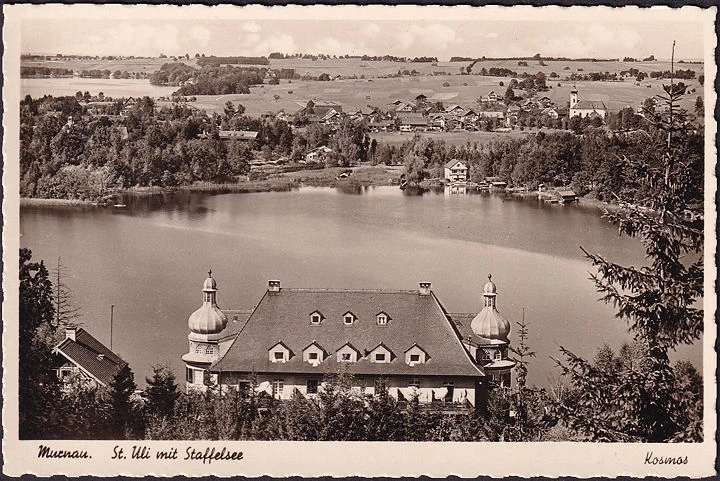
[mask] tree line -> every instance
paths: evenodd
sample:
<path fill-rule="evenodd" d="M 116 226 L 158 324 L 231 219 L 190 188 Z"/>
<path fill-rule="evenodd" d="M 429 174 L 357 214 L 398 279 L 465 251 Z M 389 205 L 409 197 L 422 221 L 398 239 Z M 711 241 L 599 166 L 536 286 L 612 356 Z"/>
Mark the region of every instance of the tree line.
<path fill-rule="evenodd" d="M 283 157 L 302 160 L 306 152 L 323 145 L 329 145 L 335 152 L 329 165 L 352 165 L 366 160 L 369 143 L 366 126 L 345 120 L 336 129 L 315 125 L 294 133 L 286 121 L 274 118 L 255 118 L 245 115 L 243 106 L 227 103 L 222 114 L 209 115 L 180 103 L 158 108 L 150 97 L 142 97 L 126 106 L 127 99 L 117 99 L 102 107 L 99 114 L 91 114 L 80 101 L 85 96 L 73 97 L 45 97 L 37 99 L 28 96 L 21 102 L 20 129 L 20 194 L 25 197 L 57 198 L 100 200 L 114 190 L 140 186 L 158 186 L 169 187 L 197 182 L 232 183 L 250 171 L 250 163 L 256 155 L 271 161 Z M 220 130 L 245 130 L 257 132 L 257 138 L 248 142 L 220 139 Z"/>

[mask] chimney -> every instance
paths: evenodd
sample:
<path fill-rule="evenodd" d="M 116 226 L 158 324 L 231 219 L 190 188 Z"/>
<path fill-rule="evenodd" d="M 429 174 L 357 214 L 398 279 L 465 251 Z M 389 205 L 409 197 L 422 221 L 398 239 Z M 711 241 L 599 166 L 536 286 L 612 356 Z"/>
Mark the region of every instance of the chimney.
<path fill-rule="evenodd" d="M 278 280 L 269 280 L 268 283 L 268 291 L 271 292 L 279 292 L 280 290 L 280 281 Z"/>
<path fill-rule="evenodd" d="M 76 327 L 68 327 L 65 329 L 66 337 L 67 338 L 73 340 L 71 341 L 76 341 L 76 337 L 77 329 Z"/>
<path fill-rule="evenodd" d="M 424 296 L 430 295 L 431 289 L 431 282 L 419 282 L 419 295 Z"/>

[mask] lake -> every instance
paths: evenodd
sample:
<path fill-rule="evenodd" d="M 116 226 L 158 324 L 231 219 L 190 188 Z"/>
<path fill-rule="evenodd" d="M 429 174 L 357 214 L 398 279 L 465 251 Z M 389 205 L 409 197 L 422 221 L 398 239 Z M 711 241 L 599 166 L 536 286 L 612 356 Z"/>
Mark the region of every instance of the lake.
<path fill-rule="evenodd" d="M 490 272 L 498 289 L 498 310 L 512 323 L 511 342 L 517 343 L 517 324 L 524 314 L 529 326 L 529 346 L 538 353 L 529 366 L 529 383 L 544 385 L 557 372 L 549 356 L 557 357 L 559 344 L 590 358 L 604 342 L 618 348 L 628 337 L 625 322 L 615 319 L 613 307 L 597 302 L 599 295 L 588 277 L 592 267 L 583 257 L 579 246 L 622 264 L 642 265 L 645 253 L 638 241 L 618 236 L 617 229 L 601 218 L 597 208 L 577 206 L 547 206 L 535 200 L 518 200 L 497 194 L 447 195 L 440 193 L 405 195 L 396 187 L 342 189 L 305 187 L 289 192 L 226 194 L 182 193 L 147 196 L 124 196 L 128 208 L 28 207 L 21 208 L 21 246 L 32 249 L 34 259 L 44 259 L 51 270 L 59 255 L 67 269 L 66 282 L 82 312 L 83 327 L 109 345 L 110 305 L 115 304 L 113 349 L 130 363 L 139 385 L 155 363 L 167 363 L 176 371 L 179 382 L 184 378 L 180 358 L 187 350 L 187 317 L 201 304 L 201 286 L 210 268 L 219 285 L 218 301 L 222 308 L 252 308 L 264 293 L 268 279 L 280 279 L 284 287 L 302 287 L 416 289 L 418 281 L 431 280 L 434 291 L 449 312 L 478 312 L 482 305 L 481 290 Z M 673 358 L 689 359 L 701 370 L 701 343 L 681 349 Z"/>
<path fill-rule="evenodd" d="M 155 98 L 160 97 L 168 97 L 179 87 L 152 85 L 148 79 L 97 79 L 72 77 L 74 78 L 25 78 L 20 80 L 20 87 L 21 99 L 29 94 L 34 98 L 39 98 L 45 95 L 60 96 L 73 96 L 79 91 L 83 92 L 88 91 L 92 95 L 96 95 L 102 91 L 105 95 L 113 98 L 147 96 Z"/>

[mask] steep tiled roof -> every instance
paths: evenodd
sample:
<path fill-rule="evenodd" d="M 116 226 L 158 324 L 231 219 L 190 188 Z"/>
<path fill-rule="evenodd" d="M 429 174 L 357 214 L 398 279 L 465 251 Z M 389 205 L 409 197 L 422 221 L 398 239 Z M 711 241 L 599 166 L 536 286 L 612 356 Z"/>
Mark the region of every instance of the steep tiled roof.
<path fill-rule="evenodd" d="M 101 383 L 108 386 L 112 381 L 114 377 L 127 363 L 82 328 L 78 328 L 74 340 L 67 338 L 55 347 L 54 351 L 64 357 Z"/>
<path fill-rule="evenodd" d="M 277 292 L 267 292 L 226 354 L 211 367 L 211 371 L 271 373 L 305 373 L 320 374 L 337 371 L 342 364 L 337 362 L 336 351 L 349 342 L 360 352 L 361 359 L 356 363 L 348 364 L 352 373 L 363 375 L 406 375 L 483 376 L 483 369 L 474 365 L 461 343 L 457 333 L 446 317 L 444 310 L 434 295 L 419 295 L 418 291 L 284 289 Z M 297 354 L 314 341 L 328 352 L 328 357 L 316 367 L 303 361 L 300 354 L 283 363 L 274 363 L 269 360 L 268 350 L 280 340 Z M 416 343 L 431 357 L 428 362 L 410 367 L 400 355 L 388 363 L 374 363 L 364 356 L 381 343 L 394 353 L 402 353 Z M 317 310 L 323 313 L 325 320 L 319 325 L 310 324 L 310 314 Z M 342 317 L 350 309 L 359 319 L 352 325 L 345 325 Z M 391 319 L 386 326 L 377 324 L 376 314 L 385 311 Z"/>
<path fill-rule="evenodd" d="M 577 103 L 572 109 L 595 110 L 607 110 L 607 109 L 603 101 L 582 100 Z"/>
<path fill-rule="evenodd" d="M 452 168 L 455 164 L 463 162 L 460 160 L 456 159 L 452 159 L 445 164 L 445 168 Z"/>

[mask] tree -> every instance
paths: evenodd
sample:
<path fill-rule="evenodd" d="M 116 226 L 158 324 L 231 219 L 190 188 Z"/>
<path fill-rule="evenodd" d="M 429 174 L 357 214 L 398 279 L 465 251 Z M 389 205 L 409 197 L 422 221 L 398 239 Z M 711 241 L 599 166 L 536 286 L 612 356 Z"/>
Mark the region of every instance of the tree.
<path fill-rule="evenodd" d="M 127 363 L 113 378 L 109 386 L 109 400 L 111 416 L 111 425 L 109 430 L 113 439 L 132 439 L 137 437 L 137 432 L 139 425 L 139 417 L 132 396 L 136 388 L 134 380 L 134 374 Z"/>
<path fill-rule="evenodd" d="M 65 283 L 63 279 L 66 274 L 66 267 L 63 265 L 60 257 L 57 258 L 57 265 L 54 275 L 55 279 L 54 294 L 53 298 L 55 314 L 54 325 L 56 329 L 72 324 L 80 316 L 80 308 L 73 304 L 71 292 L 69 288 Z"/>
<path fill-rule="evenodd" d="M 683 408 L 677 397 L 678 379 L 669 362 L 668 352 L 679 345 L 696 342 L 702 334 L 703 310 L 695 304 L 703 296 L 703 239 L 702 222 L 688 220 L 684 214 L 702 209 L 702 161 L 693 151 L 693 138 L 689 135 L 685 113 L 676 107 L 684 92 L 684 87 L 676 85 L 671 77 L 670 84 L 663 86 L 664 94 L 658 97 L 667 107 L 667 115 L 647 115 L 660 135 L 667 136 L 660 152 L 648 152 L 648 158 L 620 158 L 625 171 L 632 174 L 639 186 L 633 199 L 622 192 L 615 194 L 623 209 L 604 215 L 624 234 L 640 240 L 646 251 L 647 265 L 641 267 L 625 266 L 607 260 L 600 255 L 582 251 L 599 272 L 591 276 L 604 302 L 613 304 L 617 310 L 616 317 L 627 322 L 639 350 L 639 360 L 617 373 L 608 373 L 561 347 L 566 362 L 557 362 L 574 387 L 571 401 L 560 405 L 558 411 L 576 429 L 589 435 L 593 440 L 662 442 L 678 437 L 700 441 L 701 430 L 687 431 L 699 421 L 691 418 L 698 413 Z M 639 199 L 637 192 L 644 192 Z"/>
<path fill-rule="evenodd" d="M 512 84 L 508 86 L 504 95 L 504 100 L 505 104 L 509 105 L 514 99 L 515 98 L 515 94 L 513 89 Z"/>
<path fill-rule="evenodd" d="M 146 414 L 151 415 L 168 418 L 172 416 L 179 393 L 177 389 L 176 379 L 174 373 L 167 365 L 158 365 L 153 366 L 153 374 L 152 378 L 146 378 L 147 387 L 144 392 Z"/>
<path fill-rule="evenodd" d="M 54 343 L 55 328 L 54 323 L 55 313 L 53 305 L 53 292 L 49 274 L 43 262 L 31 262 L 32 254 L 30 250 L 22 248 L 19 253 L 19 276 L 20 280 L 19 299 L 19 433 L 20 439 L 46 439 L 57 425 L 57 419 L 54 415 L 55 400 L 58 394 L 55 381 L 49 368 L 52 364 L 51 350 Z"/>
<path fill-rule="evenodd" d="M 702 97 L 698 96 L 695 103 L 695 112 L 698 117 L 704 117 L 704 102 Z"/>

